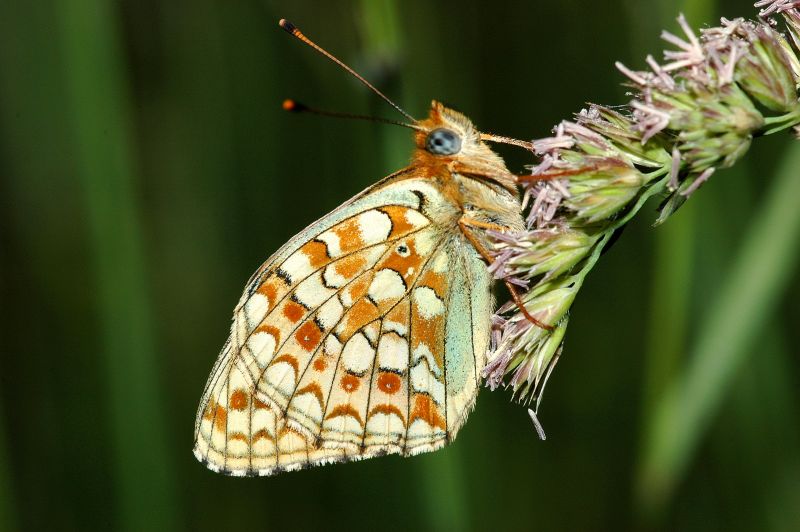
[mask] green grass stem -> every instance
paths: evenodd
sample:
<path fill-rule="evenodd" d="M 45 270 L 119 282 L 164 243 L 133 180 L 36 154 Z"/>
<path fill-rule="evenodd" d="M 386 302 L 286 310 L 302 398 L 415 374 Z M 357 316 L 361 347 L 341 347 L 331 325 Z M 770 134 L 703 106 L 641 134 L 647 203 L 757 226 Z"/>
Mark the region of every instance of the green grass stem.
<path fill-rule="evenodd" d="M 790 279 L 798 258 L 797 243 L 800 239 L 800 213 L 796 198 L 800 197 L 800 146 L 794 145 L 787 152 L 774 178 L 768 181 L 771 185 L 761 208 L 751 216 L 752 223 L 742 242 L 742 246 L 715 299 L 710 302 L 706 316 L 699 327 L 699 337 L 690 350 L 686 371 L 671 384 L 656 408 L 654 417 L 646 432 L 644 456 L 639 478 L 639 488 L 646 509 L 657 512 L 668 501 L 682 477 L 704 434 L 730 388 L 731 382 L 750 356 L 757 357 L 759 349 L 757 339 L 774 315 L 783 290 Z"/>
<path fill-rule="evenodd" d="M 117 4 L 100 0 L 77 3 L 64 0 L 57 3 L 71 120 L 75 139 L 75 161 L 84 191 L 93 257 L 94 283 L 102 332 L 99 343 L 102 347 L 98 362 L 107 369 L 107 389 L 103 391 L 108 400 L 111 422 L 114 470 L 118 519 L 113 528 L 132 531 L 173 529 L 177 523 L 176 490 L 172 463 L 166 449 L 164 402 L 159 385 L 156 341 L 154 336 L 152 311 L 149 298 L 142 224 L 136 189 L 137 173 L 134 163 L 133 126 L 116 12 Z"/>

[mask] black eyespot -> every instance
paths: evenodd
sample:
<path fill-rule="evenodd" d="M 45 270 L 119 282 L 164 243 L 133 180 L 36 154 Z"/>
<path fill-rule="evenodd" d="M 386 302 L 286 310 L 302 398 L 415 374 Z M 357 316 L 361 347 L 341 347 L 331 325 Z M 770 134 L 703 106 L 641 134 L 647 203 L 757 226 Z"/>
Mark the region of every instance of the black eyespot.
<path fill-rule="evenodd" d="M 430 132 L 426 140 L 426 148 L 430 153 L 438 155 L 452 155 L 458 153 L 461 148 L 461 140 L 459 136 L 451 130 L 440 128 Z"/>
<path fill-rule="evenodd" d="M 404 244 L 402 244 L 397 247 L 397 253 L 402 257 L 407 257 L 410 253 L 408 247 Z"/>

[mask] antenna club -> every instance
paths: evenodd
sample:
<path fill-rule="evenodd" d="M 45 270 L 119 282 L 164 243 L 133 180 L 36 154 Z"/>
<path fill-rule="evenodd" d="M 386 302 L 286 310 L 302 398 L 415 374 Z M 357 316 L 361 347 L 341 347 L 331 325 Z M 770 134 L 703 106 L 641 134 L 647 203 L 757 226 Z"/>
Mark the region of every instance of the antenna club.
<path fill-rule="evenodd" d="M 279 26 L 286 31 L 291 34 L 293 34 L 297 31 L 297 27 L 293 24 L 287 20 L 282 18 L 279 22 Z"/>
<path fill-rule="evenodd" d="M 282 104 L 283 111 L 292 112 L 299 112 L 303 111 L 307 109 L 307 107 L 301 103 L 291 99 L 285 99 Z"/>

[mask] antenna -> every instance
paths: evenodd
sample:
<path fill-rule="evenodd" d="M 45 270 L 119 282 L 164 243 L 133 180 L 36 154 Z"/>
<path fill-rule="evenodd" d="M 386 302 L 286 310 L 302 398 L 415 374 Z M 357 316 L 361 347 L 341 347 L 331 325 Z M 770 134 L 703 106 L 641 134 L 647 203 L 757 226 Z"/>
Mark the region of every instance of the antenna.
<path fill-rule="evenodd" d="M 480 136 L 481 140 L 486 141 L 501 143 L 518 146 L 526 149 L 533 152 L 533 142 L 524 141 L 508 137 L 502 136 L 486 133 L 481 133 Z"/>
<path fill-rule="evenodd" d="M 279 20 L 279 26 L 294 37 L 303 42 L 342 68 L 347 72 L 357 79 L 394 108 L 412 122 L 416 122 L 416 120 L 370 83 L 351 68 L 340 60 L 312 41 L 307 37 L 293 24 L 285 19 Z"/>
<path fill-rule="evenodd" d="M 292 99 L 286 99 L 282 104 L 282 108 L 286 111 L 296 113 L 307 113 L 338 118 L 355 119 L 401 126 L 418 131 L 423 130 L 419 126 L 389 119 L 377 117 L 317 109 L 308 106 L 302 103 Z"/>

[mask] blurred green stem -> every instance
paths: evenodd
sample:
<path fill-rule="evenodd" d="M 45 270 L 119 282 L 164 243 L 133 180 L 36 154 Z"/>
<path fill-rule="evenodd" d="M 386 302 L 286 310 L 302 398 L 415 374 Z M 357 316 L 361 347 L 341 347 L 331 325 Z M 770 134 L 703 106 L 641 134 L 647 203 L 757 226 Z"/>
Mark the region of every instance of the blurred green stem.
<path fill-rule="evenodd" d="M 728 467 L 738 467 L 752 485 L 762 484 L 766 489 L 754 491 L 748 497 L 752 505 L 750 514 L 757 517 L 749 527 L 778 532 L 796 530 L 800 511 L 800 501 L 798 465 L 800 465 L 797 425 L 784 420 L 797 419 L 796 396 L 791 376 L 792 351 L 786 341 L 784 329 L 776 323 L 770 323 L 764 330 L 764 340 L 761 345 L 758 365 L 748 372 L 739 372 L 736 381 L 737 393 L 731 399 L 731 407 L 725 416 L 735 418 L 733 424 L 725 423 L 724 431 L 737 439 L 735 443 L 723 435 L 716 443 L 721 455 L 728 455 Z M 742 459 L 742 457 L 758 457 L 758 459 Z"/>
<path fill-rule="evenodd" d="M 690 203 L 654 232 L 654 247 L 652 285 L 650 303 L 650 313 L 645 353 L 645 369 L 642 411 L 646 419 L 670 380 L 676 373 L 686 340 L 690 294 L 692 283 L 691 267 L 693 256 L 694 233 L 693 224 L 696 218 L 695 204 Z"/>
<path fill-rule="evenodd" d="M 699 327 L 699 337 L 691 350 L 686 371 L 672 382 L 658 405 L 646 431 L 643 461 L 638 481 L 644 509 L 647 513 L 659 512 L 670 498 L 685 470 L 710 419 L 717 410 L 733 378 L 750 353 L 754 355 L 757 348 L 755 340 L 773 314 L 798 259 L 797 243 L 800 238 L 800 211 L 797 207 L 797 199 L 800 195 L 800 145 L 794 144 L 781 164 L 761 209 L 751 215 L 751 225 L 743 240 L 742 247 L 716 299 L 709 303 L 704 322 Z"/>
<path fill-rule="evenodd" d="M 166 451 L 165 404 L 159 393 L 157 360 L 146 274 L 141 222 L 136 192 L 129 94 L 124 74 L 125 61 L 122 56 L 114 2 L 99 0 L 78 3 L 62 0 L 56 4 L 61 25 L 59 35 L 66 73 L 68 101 L 75 138 L 75 162 L 84 190 L 94 264 L 95 287 L 102 337 L 98 340 L 108 375 L 106 390 L 97 391 L 97 409 L 109 408 L 112 420 L 113 466 L 118 469 L 111 477 L 117 479 L 118 522 L 112 528 L 132 531 L 173 529 L 177 522 L 176 495 L 172 464 Z"/>
<path fill-rule="evenodd" d="M 765 127 L 763 134 L 766 135 L 776 133 L 797 125 L 800 120 L 800 109 L 778 116 L 764 118 L 765 126 L 773 126 L 771 127 Z"/>
<path fill-rule="evenodd" d="M 12 486 L 10 486 L 12 479 L 11 475 L 8 451 L 6 444 L 6 424 L 2 409 L 2 404 L 0 404 L 0 530 L 10 531 L 17 529 L 17 519 L 15 513 L 15 504 Z"/>

